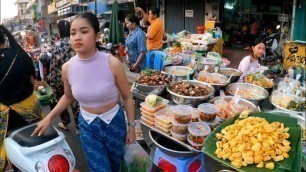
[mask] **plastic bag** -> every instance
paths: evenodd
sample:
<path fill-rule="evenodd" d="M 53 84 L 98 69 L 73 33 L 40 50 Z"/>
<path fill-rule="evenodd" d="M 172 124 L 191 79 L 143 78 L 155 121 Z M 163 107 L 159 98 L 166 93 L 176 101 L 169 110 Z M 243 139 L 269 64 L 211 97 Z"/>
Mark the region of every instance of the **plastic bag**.
<path fill-rule="evenodd" d="M 122 167 L 121 172 L 143 172 L 150 171 L 150 170 L 152 166 L 152 161 L 151 161 L 149 156 L 146 152 L 140 145 L 140 144 L 136 142 L 135 144 L 126 145 L 124 149 L 125 153 L 124 154 L 124 158 Z"/>
<path fill-rule="evenodd" d="M 279 42 L 275 39 L 274 38 L 272 45 L 271 50 L 272 48 L 272 51 L 276 50 L 278 43 Z"/>

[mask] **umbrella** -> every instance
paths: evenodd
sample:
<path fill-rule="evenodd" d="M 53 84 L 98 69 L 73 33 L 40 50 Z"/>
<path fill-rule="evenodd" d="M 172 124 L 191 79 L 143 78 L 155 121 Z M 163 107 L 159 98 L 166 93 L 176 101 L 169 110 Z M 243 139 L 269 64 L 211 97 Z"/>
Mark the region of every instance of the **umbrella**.
<path fill-rule="evenodd" d="M 109 31 L 110 30 L 109 38 L 109 42 L 115 44 L 120 44 L 118 43 L 124 44 L 124 38 L 123 27 L 119 24 L 118 19 L 118 10 L 119 6 L 117 1 L 114 1 L 113 5 L 112 3 L 112 11 L 110 25 Z"/>

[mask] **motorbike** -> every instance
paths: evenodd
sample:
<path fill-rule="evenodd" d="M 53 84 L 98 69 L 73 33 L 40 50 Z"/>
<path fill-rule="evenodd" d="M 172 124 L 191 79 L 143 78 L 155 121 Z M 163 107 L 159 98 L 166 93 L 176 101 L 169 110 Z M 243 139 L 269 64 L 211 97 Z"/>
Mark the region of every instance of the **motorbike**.
<path fill-rule="evenodd" d="M 4 142 L 6 154 L 9 161 L 19 170 L 23 172 L 73 172 L 76 163 L 75 158 L 69 146 L 65 140 L 64 134 L 56 129 L 52 126 L 48 128 L 42 136 L 30 136 L 36 127 L 38 123 L 34 123 L 29 125 L 14 129 L 8 132 L 6 138 Z"/>
<path fill-rule="evenodd" d="M 260 60 L 260 64 L 269 68 L 270 70 L 270 74 L 273 75 L 282 75 L 283 73 L 282 65 L 283 61 L 283 57 L 282 54 L 283 48 L 280 42 L 283 37 L 285 36 L 280 32 L 273 33 L 267 37 L 266 32 L 262 32 L 260 38 L 264 41 L 266 46 L 266 50 L 265 54 Z M 276 27 L 278 31 L 279 27 L 279 25 Z"/>

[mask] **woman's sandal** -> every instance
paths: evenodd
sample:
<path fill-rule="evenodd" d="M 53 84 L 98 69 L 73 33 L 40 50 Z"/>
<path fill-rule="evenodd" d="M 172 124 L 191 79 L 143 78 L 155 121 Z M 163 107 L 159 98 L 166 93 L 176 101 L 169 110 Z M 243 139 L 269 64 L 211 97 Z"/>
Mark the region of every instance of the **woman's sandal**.
<path fill-rule="evenodd" d="M 58 125 L 58 127 L 65 130 L 69 130 L 69 128 L 61 122 L 59 122 Z"/>

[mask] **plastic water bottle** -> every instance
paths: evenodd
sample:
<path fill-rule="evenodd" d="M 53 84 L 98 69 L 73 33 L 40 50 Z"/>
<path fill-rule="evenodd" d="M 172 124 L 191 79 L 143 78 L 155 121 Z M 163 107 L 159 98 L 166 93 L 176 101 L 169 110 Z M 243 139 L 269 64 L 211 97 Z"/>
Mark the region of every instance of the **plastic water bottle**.
<path fill-rule="evenodd" d="M 215 33 L 215 37 L 218 38 L 222 38 L 222 32 L 220 28 L 218 27 L 217 26 Z"/>

